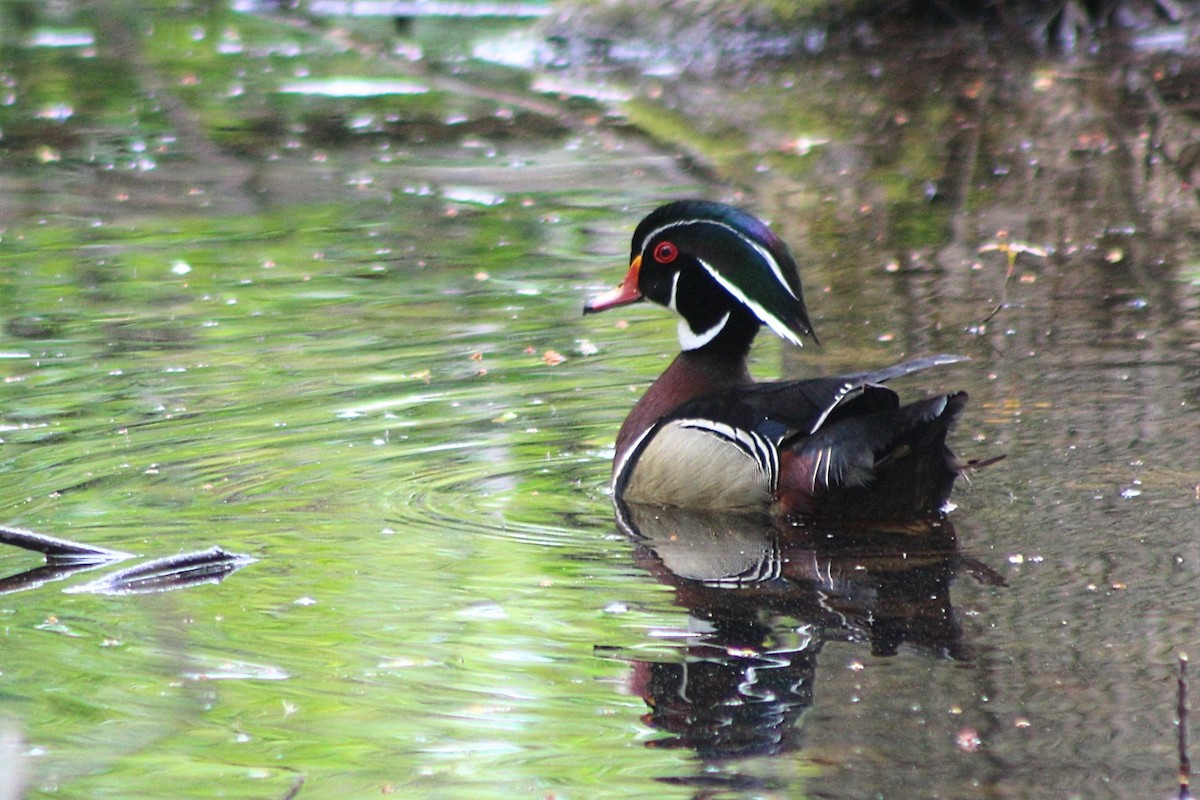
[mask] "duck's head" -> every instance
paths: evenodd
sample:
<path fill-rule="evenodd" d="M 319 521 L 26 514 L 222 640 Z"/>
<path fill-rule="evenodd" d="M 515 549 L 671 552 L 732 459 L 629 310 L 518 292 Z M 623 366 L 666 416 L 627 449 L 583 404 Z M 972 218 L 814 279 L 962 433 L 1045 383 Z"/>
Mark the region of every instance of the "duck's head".
<path fill-rule="evenodd" d="M 803 299 L 797 265 L 786 244 L 760 220 L 737 208 L 720 203 L 686 199 L 661 206 L 642 220 L 633 235 L 630 267 L 620 287 L 591 299 L 585 304 L 584 313 L 596 312 L 646 299 L 669 308 L 680 315 L 679 336 L 683 350 L 696 350 L 722 338 L 750 338 L 762 323 L 787 340 L 800 345 L 803 335 L 815 337 Z"/>

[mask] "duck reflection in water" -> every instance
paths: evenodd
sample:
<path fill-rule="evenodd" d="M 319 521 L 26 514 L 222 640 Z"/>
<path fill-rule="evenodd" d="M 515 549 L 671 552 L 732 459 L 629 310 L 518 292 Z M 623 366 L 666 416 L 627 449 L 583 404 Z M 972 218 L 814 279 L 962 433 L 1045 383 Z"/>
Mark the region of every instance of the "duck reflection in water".
<path fill-rule="evenodd" d="M 997 572 L 960 554 L 951 522 L 944 518 L 916 521 L 884 531 L 815 524 L 808 526 L 772 518 L 682 510 L 618 503 L 618 524 L 637 544 L 637 560 L 659 580 L 675 588 L 675 600 L 690 614 L 684 658 L 671 662 L 633 660 L 631 687 L 651 708 L 642 720 L 671 736 L 653 740 L 649 746 L 693 749 L 705 762 L 784 752 L 799 747 L 801 717 L 813 704 L 818 653 L 826 641 L 867 642 L 873 656 L 891 656 L 904 647 L 937 658 L 969 661 L 972 656 L 948 593 L 954 575 L 966 572 L 987 583 L 1003 584 Z M 691 783 L 721 782 L 712 772 L 672 781 Z"/>

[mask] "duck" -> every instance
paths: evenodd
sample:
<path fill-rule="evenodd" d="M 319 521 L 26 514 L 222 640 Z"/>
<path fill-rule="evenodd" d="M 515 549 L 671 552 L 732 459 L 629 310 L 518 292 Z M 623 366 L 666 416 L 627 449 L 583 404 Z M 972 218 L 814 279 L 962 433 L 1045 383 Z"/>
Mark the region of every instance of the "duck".
<path fill-rule="evenodd" d="M 962 462 L 946 445 L 947 436 L 969 401 L 965 391 L 938 394 L 904 404 L 886 382 L 927 369 L 968 360 L 960 355 L 933 355 L 874 370 L 811 379 L 755 382 L 747 368 L 751 346 L 763 325 L 786 342 L 802 346 L 806 337 L 819 344 L 804 301 L 797 262 L 786 243 L 766 223 L 743 209 L 715 201 L 692 199 L 667 203 L 650 212 L 633 231 L 629 269 L 618 287 L 587 299 L 584 314 L 597 313 L 647 300 L 677 313 L 680 353 L 637 401 L 620 428 L 615 441 L 611 489 L 617 503 L 741 513 L 879 521 L 945 515 L 956 478 L 977 462 Z"/>

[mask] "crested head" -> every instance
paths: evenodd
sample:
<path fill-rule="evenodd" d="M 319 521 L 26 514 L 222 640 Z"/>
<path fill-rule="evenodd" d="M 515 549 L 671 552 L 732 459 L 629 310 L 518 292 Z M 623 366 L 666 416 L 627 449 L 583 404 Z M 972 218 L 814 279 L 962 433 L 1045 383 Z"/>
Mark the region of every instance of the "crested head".
<path fill-rule="evenodd" d="M 722 203 L 686 199 L 661 206 L 641 221 L 632 238 L 631 263 L 637 267 L 637 287 L 642 295 L 681 314 L 680 337 L 684 349 L 697 349 L 718 337 L 733 320 L 749 318 L 797 345 L 805 335 L 814 336 L 802 295 L 797 264 L 785 242 L 759 219 L 740 209 Z"/>

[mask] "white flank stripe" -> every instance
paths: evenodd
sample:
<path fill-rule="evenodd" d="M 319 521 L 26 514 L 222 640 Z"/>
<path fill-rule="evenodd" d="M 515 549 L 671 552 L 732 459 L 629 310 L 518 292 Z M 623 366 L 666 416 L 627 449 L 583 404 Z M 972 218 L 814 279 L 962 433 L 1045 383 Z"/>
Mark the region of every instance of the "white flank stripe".
<path fill-rule="evenodd" d="M 650 434 L 656 430 L 658 426 L 654 425 L 645 430 L 625 451 L 613 472 L 612 490 L 615 497 L 617 494 L 617 487 L 625 476 L 625 472 L 629 465 L 630 458 L 639 451 L 642 443 Z"/>

